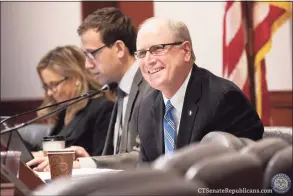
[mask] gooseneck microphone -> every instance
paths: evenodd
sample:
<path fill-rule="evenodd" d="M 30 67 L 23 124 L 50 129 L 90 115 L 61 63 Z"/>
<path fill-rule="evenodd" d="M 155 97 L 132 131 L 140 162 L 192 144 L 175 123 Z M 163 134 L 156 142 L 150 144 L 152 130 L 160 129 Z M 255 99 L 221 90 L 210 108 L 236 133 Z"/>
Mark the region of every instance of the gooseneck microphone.
<path fill-rule="evenodd" d="M 101 91 L 109 91 L 117 88 L 118 84 L 114 82 L 107 84 L 106 84 L 99 90 Z"/>
<path fill-rule="evenodd" d="M 59 112 L 74 104 L 83 100 L 94 96 L 100 93 L 111 90 L 117 87 L 117 83 L 111 83 L 103 86 L 101 89 L 97 90 L 93 90 L 86 93 L 84 95 L 80 96 L 77 99 L 76 97 L 72 99 L 64 101 L 62 103 L 69 102 L 71 103 L 65 104 L 65 105 L 50 112 L 46 114 L 35 118 L 26 122 L 10 128 L 4 129 L 4 130 L 0 132 L 0 135 L 5 133 L 13 131 L 31 124 L 39 120 L 46 118 L 51 115 L 57 112 Z M 30 110 L 33 111 L 38 111 L 39 109 L 35 110 Z M 53 104 L 54 107 L 57 104 Z M 61 101 L 60 103 L 57 105 L 61 104 Z M 70 102 L 71 100 L 73 102 Z M 51 106 L 52 108 L 52 105 Z"/>
<path fill-rule="evenodd" d="M 100 90 L 91 90 L 87 92 L 82 95 L 69 99 L 64 101 L 49 105 L 39 108 L 34 109 L 18 114 L 12 116 L 4 119 L 0 121 L 0 125 L 8 121 L 8 120 L 15 119 L 17 117 L 25 115 L 30 113 L 35 112 L 48 108 L 60 105 L 78 99 L 86 97 L 89 97 L 89 94 L 91 98 L 93 96 L 101 92 L 108 91 L 116 88 L 118 84 L 116 83 L 105 84 Z M 95 93 L 92 95 L 90 94 Z"/>

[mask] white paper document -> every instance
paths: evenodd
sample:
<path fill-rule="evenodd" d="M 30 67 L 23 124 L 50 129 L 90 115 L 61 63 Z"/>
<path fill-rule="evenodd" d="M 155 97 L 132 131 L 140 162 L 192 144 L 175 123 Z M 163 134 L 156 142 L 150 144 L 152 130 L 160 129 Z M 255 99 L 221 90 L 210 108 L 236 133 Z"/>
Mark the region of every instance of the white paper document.
<path fill-rule="evenodd" d="M 87 177 L 90 175 L 103 175 L 107 174 L 116 173 L 122 171 L 122 170 L 103 169 L 93 168 L 82 168 L 80 169 L 73 169 L 72 174 L 72 178 Z M 36 173 L 43 181 L 47 182 L 51 180 L 51 176 L 50 172 L 36 172 Z"/>

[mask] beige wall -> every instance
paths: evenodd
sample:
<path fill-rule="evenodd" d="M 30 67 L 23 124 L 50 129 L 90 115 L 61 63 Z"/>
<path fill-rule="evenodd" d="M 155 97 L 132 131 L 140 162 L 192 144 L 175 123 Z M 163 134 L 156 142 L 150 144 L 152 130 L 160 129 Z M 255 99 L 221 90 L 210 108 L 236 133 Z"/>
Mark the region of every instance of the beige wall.
<path fill-rule="evenodd" d="M 59 45 L 74 44 L 79 45 L 79 39 L 76 30 L 81 20 L 81 10 L 79 2 L 1 2 L 1 100 L 13 100 L 34 99 L 43 97 L 43 92 L 41 88 L 40 82 L 35 69 L 40 58 L 49 50 Z"/>

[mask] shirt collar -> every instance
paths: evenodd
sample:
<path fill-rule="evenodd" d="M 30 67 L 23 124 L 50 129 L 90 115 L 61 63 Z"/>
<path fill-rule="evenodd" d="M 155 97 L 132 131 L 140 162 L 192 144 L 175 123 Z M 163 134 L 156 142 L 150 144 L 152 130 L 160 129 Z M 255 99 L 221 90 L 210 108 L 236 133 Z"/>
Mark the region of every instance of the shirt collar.
<path fill-rule="evenodd" d="M 185 94 L 190 77 L 191 76 L 192 68 L 191 68 L 189 73 L 185 80 L 181 86 L 175 94 L 171 97 L 170 101 L 174 108 L 179 111 L 182 111 L 185 95 Z M 169 99 L 163 94 L 163 97 L 165 105 Z"/>
<path fill-rule="evenodd" d="M 124 91 L 127 95 L 130 93 L 131 85 L 134 79 L 136 73 L 139 67 L 139 64 L 136 60 L 129 68 L 120 81 L 118 85 L 120 89 Z"/>

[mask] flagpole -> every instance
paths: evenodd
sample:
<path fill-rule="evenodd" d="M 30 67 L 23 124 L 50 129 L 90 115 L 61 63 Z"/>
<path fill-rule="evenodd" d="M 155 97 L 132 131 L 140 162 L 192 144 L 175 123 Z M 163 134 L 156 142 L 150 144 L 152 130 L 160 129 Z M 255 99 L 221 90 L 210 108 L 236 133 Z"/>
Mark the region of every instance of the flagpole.
<path fill-rule="evenodd" d="M 253 23 L 253 2 L 243 2 L 244 8 L 245 9 L 246 27 L 247 42 L 246 46 L 248 65 L 247 63 L 248 69 L 248 78 L 249 84 L 250 100 L 254 108 L 256 109 L 256 97 L 255 92 L 256 94 L 255 87 L 255 69 L 254 62 L 255 58 L 253 50 L 254 50 L 254 44 L 253 46 L 254 41 L 253 32 L 254 32 Z"/>

